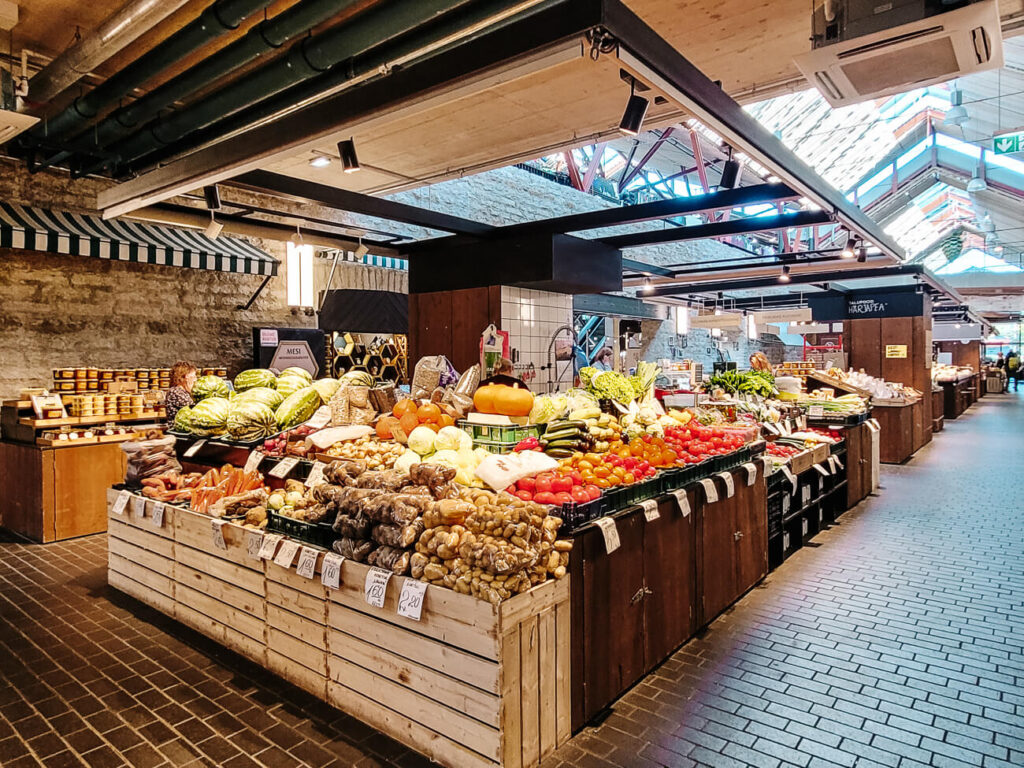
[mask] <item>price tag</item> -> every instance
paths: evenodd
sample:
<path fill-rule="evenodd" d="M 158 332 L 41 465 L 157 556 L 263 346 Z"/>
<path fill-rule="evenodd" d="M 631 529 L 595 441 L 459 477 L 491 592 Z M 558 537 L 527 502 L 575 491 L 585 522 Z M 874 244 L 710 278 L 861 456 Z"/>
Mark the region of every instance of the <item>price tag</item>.
<path fill-rule="evenodd" d="M 705 490 L 707 504 L 718 502 L 718 493 L 713 481 L 711 478 L 705 478 L 699 481 Z"/>
<path fill-rule="evenodd" d="M 747 473 L 747 486 L 752 486 L 756 481 L 758 471 L 756 464 L 751 462 L 744 465 L 743 466 Z"/>
<path fill-rule="evenodd" d="M 651 522 L 660 518 L 660 514 L 658 510 L 658 505 L 656 499 L 648 499 L 641 502 L 640 505 L 643 508 L 646 521 Z"/>
<path fill-rule="evenodd" d="M 279 543 L 283 539 L 283 535 L 279 534 L 269 534 L 264 536 L 261 547 L 259 551 L 259 558 L 263 560 L 268 560 L 273 559 Z"/>
<path fill-rule="evenodd" d="M 152 511 L 152 520 L 154 527 L 161 528 L 163 527 L 164 514 L 165 510 L 165 505 L 161 501 L 154 504 Z"/>
<path fill-rule="evenodd" d="M 802 413 L 797 422 L 798 425 L 801 430 L 806 429 L 807 425 L 807 416 Z"/>
<path fill-rule="evenodd" d="M 782 435 L 787 436 L 792 433 L 792 429 L 790 425 L 790 421 L 788 419 L 780 422 L 780 430 Z"/>
<path fill-rule="evenodd" d="M 323 483 L 323 477 L 326 466 L 323 462 L 315 461 L 309 475 L 305 481 L 305 486 L 311 488 L 319 484 Z"/>
<path fill-rule="evenodd" d="M 326 406 L 322 406 L 306 423 L 306 425 L 313 429 L 321 429 L 327 426 L 331 420 L 331 410 Z"/>
<path fill-rule="evenodd" d="M 249 472 L 257 471 L 264 457 L 263 453 L 257 450 L 253 450 L 249 456 L 244 467 L 244 471 L 248 473 Z"/>
<path fill-rule="evenodd" d="M 406 577 L 403 584 L 399 599 L 397 614 L 418 621 L 420 621 L 427 584 L 428 583 Z"/>
<path fill-rule="evenodd" d="M 867 423 L 872 430 L 872 431 L 876 432 L 880 432 L 880 424 L 876 418 L 872 418 L 867 421 Z"/>
<path fill-rule="evenodd" d="M 224 551 L 228 549 L 223 530 L 224 521 L 219 519 L 213 518 L 211 521 L 211 533 L 213 546 L 217 549 Z"/>
<path fill-rule="evenodd" d="M 611 554 L 620 547 L 620 541 L 615 522 L 613 518 L 609 517 L 602 517 L 595 521 L 596 525 L 601 529 L 607 554 Z"/>
<path fill-rule="evenodd" d="M 269 475 L 272 477 L 283 479 L 298 465 L 299 461 L 298 457 L 286 457 L 277 463 L 274 468 L 270 470 Z"/>
<path fill-rule="evenodd" d="M 315 575 L 315 570 L 318 557 L 317 550 L 305 547 L 302 547 L 299 556 L 298 564 L 296 570 L 298 575 L 308 579 L 313 579 Z"/>
<path fill-rule="evenodd" d="M 823 477 L 828 477 L 830 473 L 822 464 L 815 464 L 814 467 Z"/>
<path fill-rule="evenodd" d="M 264 536 L 262 532 L 250 530 L 246 532 L 245 539 L 247 555 L 250 559 L 259 560 L 261 551 L 264 541 Z"/>
<path fill-rule="evenodd" d="M 321 583 L 327 588 L 338 589 L 340 584 L 341 567 L 345 557 L 335 553 L 326 553 L 322 564 Z"/>
<path fill-rule="evenodd" d="M 184 453 L 184 457 L 192 457 L 206 444 L 207 440 L 205 439 L 200 439 L 193 443 Z"/>
<path fill-rule="evenodd" d="M 770 422 L 764 423 L 765 430 L 771 434 L 778 436 L 781 434 L 781 431 L 777 425 Z"/>
<path fill-rule="evenodd" d="M 726 498 L 730 498 L 735 494 L 734 480 L 731 472 L 718 472 L 718 477 L 722 479 L 726 488 Z"/>
<path fill-rule="evenodd" d="M 299 545 L 296 541 L 290 540 L 284 540 L 274 559 L 274 563 L 284 568 L 290 568 L 299 549 Z"/>
<path fill-rule="evenodd" d="M 783 537 L 783 550 L 788 551 L 790 547 L 790 536 L 788 532 L 784 532 Z"/>
<path fill-rule="evenodd" d="M 123 515 L 131 497 L 131 494 L 127 491 L 121 491 L 118 495 L 112 507 L 112 513 L 119 515 Z"/>
<path fill-rule="evenodd" d="M 835 457 L 830 456 L 828 460 L 828 466 L 830 474 L 835 474 L 837 470 L 836 471 Z"/>
<path fill-rule="evenodd" d="M 807 416 L 814 418 L 820 418 L 824 416 L 824 409 L 822 405 L 809 405 Z"/>
<path fill-rule="evenodd" d="M 841 460 L 838 456 L 832 456 L 831 458 L 837 468 L 841 469 L 845 467 Z"/>
<path fill-rule="evenodd" d="M 384 605 L 387 585 L 392 576 L 392 572 L 378 567 L 371 567 L 367 574 L 364 585 L 364 596 L 365 602 L 381 609 Z"/>
<path fill-rule="evenodd" d="M 805 485 L 801 489 L 801 505 L 805 506 L 809 503 L 810 499 L 810 486 Z"/>
<path fill-rule="evenodd" d="M 672 492 L 672 494 L 676 499 L 678 505 L 682 516 L 685 517 L 689 516 L 690 512 L 690 507 L 688 497 L 685 489 L 678 489 Z"/>
<path fill-rule="evenodd" d="M 791 505 L 791 497 L 788 495 L 784 495 L 782 501 L 782 507 L 784 515 L 788 513 L 790 509 Z"/>
<path fill-rule="evenodd" d="M 809 521 L 805 518 L 801 520 L 802 536 L 807 536 L 809 529 Z"/>
<path fill-rule="evenodd" d="M 132 511 L 132 516 L 141 520 L 144 516 L 146 501 L 145 497 L 137 496 L 133 496 L 131 501 Z"/>
<path fill-rule="evenodd" d="M 797 479 L 788 466 L 782 464 L 781 470 L 786 477 L 792 484 L 792 493 L 795 493 L 797 488 Z"/>

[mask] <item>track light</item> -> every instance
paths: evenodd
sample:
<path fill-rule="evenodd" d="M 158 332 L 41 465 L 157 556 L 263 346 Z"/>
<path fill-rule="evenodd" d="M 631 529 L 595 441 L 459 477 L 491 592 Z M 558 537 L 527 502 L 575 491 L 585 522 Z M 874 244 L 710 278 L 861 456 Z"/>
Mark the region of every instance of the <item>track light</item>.
<path fill-rule="evenodd" d="M 653 289 L 650 276 L 643 279 L 643 293 L 650 293 Z"/>
<path fill-rule="evenodd" d="M 635 93 L 635 80 L 631 80 L 630 95 L 618 129 L 624 134 L 634 136 L 640 133 L 649 103 L 647 99 Z"/>
<path fill-rule="evenodd" d="M 217 185 L 209 185 L 203 187 L 203 193 L 207 209 L 212 211 L 221 209 L 222 205 Z"/>
<path fill-rule="evenodd" d="M 946 113 L 944 119 L 944 124 L 955 126 L 963 126 L 969 119 L 969 115 L 965 107 L 962 106 L 962 91 L 955 87 L 951 90 L 950 97 L 951 108 Z"/>
<path fill-rule="evenodd" d="M 844 259 L 853 259 L 857 254 L 857 249 L 859 242 L 859 238 L 855 235 L 849 234 L 844 247 L 840 253 L 840 257 Z"/>
<path fill-rule="evenodd" d="M 739 160 L 732 158 L 730 153 L 730 158 L 724 163 L 719 185 L 719 189 L 731 189 L 735 188 L 739 180 L 742 166 Z"/>
<path fill-rule="evenodd" d="M 340 141 L 337 146 L 341 160 L 344 173 L 352 173 L 360 170 L 360 165 L 357 156 L 354 141 L 351 137 L 350 139 Z"/>
<path fill-rule="evenodd" d="M 867 249 L 865 245 L 861 244 L 857 250 L 857 262 L 861 263 L 865 263 L 867 259 Z"/>
<path fill-rule="evenodd" d="M 789 265 L 783 265 L 778 280 L 781 283 L 789 283 L 791 279 L 790 274 L 791 269 Z"/>

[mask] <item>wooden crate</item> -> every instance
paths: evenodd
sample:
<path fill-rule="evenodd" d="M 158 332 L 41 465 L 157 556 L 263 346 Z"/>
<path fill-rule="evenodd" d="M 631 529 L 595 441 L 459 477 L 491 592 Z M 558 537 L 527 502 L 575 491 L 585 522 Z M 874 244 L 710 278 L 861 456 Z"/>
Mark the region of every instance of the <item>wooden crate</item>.
<path fill-rule="evenodd" d="M 828 444 L 822 443 L 816 445 L 810 449 L 811 457 L 811 464 L 819 464 L 827 460 L 830 452 L 830 448 Z"/>
<path fill-rule="evenodd" d="M 157 529 L 152 522 L 153 502 L 132 493 L 131 500 L 121 515 L 111 514 L 108 523 L 108 584 L 130 595 L 144 600 L 160 610 L 172 614 L 175 599 L 173 522 L 175 509 L 165 505 L 163 525 Z M 143 505 L 143 517 L 135 517 L 133 501 L 141 498 Z M 120 493 L 108 488 L 108 503 L 111 507 Z"/>
<path fill-rule="evenodd" d="M 404 578 L 391 578 L 383 609 L 366 604 L 362 591 L 368 567 L 346 560 L 341 589 L 330 592 L 328 623 L 329 702 L 442 764 L 454 766 L 535 766 L 570 736 L 568 580 L 549 582 L 496 606 L 460 593 L 434 587 L 428 588 L 421 622 L 397 616 L 396 607 Z"/>
<path fill-rule="evenodd" d="M 813 451 L 806 450 L 791 457 L 790 462 L 790 468 L 793 473 L 798 475 L 810 469 L 814 465 L 813 456 Z"/>
<path fill-rule="evenodd" d="M 328 668 L 327 639 L 327 591 L 320 581 L 320 554 L 313 580 L 297 575 L 294 569 L 286 569 L 271 561 L 266 563 L 267 595 L 267 664 L 269 669 L 290 682 L 322 699 L 326 699 Z"/>

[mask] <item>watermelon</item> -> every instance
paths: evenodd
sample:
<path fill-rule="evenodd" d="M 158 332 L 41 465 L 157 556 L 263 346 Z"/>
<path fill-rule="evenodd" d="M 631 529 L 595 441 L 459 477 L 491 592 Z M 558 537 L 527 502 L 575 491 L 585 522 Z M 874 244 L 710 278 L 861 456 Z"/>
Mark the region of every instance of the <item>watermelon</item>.
<path fill-rule="evenodd" d="M 191 394 L 193 398 L 196 402 L 212 397 L 221 398 L 228 398 L 231 390 L 227 382 L 219 377 L 211 375 L 198 378 L 193 386 Z"/>
<path fill-rule="evenodd" d="M 303 388 L 310 386 L 310 382 L 303 378 L 291 375 L 279 377 L 276 382 L 276 390 L 286 397 Z"/>
<path fill-rule="evenodd" d="M 249 441 L 262 439 L 276 432 L 276 420 L 274 410 L 264 403 L 243 399 L 232 404 L 227 420 L 227 431 L 235 440 Z"/>
<path fill-rule="evenodd" d="M 269 388 L 274 387 L 277 377 L 272 371 L 265 369 L 250 369 L 241 372 L 234 378 L 234 386 L 236 391 L 240 392 L 258 387 Z"/>
<path fill-rule="evenodd" d="M 233 403 L 240 400 L 262 403 L 268 406 L 272 409 L 276 409 L 284 399 L 285 395 L 274 389 L 266 387 L 254 387 L 238 394 L 232 401 Z"/>
<path fill-rule="evenodd" d="M 220 435 L 226 431 L 228 416 L 230 409 L 230 403 L 228 399 L 223 397 L 210 397 L 199 402 L 192 408 L 190 416 L 192 433 L 204 437 Z"/>
<path fill-rule="evenodd" d="M 310 386 L 298 390 L 285 398 L 276 411 L 277 424 L 280 429 L 290 429 L 303 423 L 312 417 L 321 404 L 320 395 L 314 387 Z"/>
<path fill-rule="evenodd" d="M 308 385 L 312 384 L 313 379 L 311 374 L 303 368 L 297 367 L 289 367 L 282 371 L 280 375 L 283 376 L 296 376 L 304 379 Z"/>
<path fill-rule="evenodd" d="M 191 427 L 191 417 L 192 407 L 185 406 L 177 411 L 173 424 L 173 430 L 177 432 L 188 433 Z"/>
<path fill-rule="evenodd" d="M 340 387 L 341 383 L 337 379 L 331 378 L 325 378 L 314 381 L 312 384 L 313 388 L 319 393 L 323 404 L 327 404 Z"/>

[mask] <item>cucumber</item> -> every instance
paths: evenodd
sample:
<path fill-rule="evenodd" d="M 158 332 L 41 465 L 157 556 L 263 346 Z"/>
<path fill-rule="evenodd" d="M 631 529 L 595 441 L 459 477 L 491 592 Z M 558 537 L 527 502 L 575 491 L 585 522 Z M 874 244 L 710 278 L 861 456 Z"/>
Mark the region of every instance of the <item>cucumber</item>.
<path fill-rule="evenodd" d="M 571 427 L 581 429 L 586 429 L 587 425 L 584 420 L 562 420 L 548 423 L 546 432 L 557 431 Z"/>
<path fill-rule="evenodd" d="M 553 458 L 571 458 L 575 451 L 567 448 L 553 448 L 545 451 L 545 454 Z"/>

